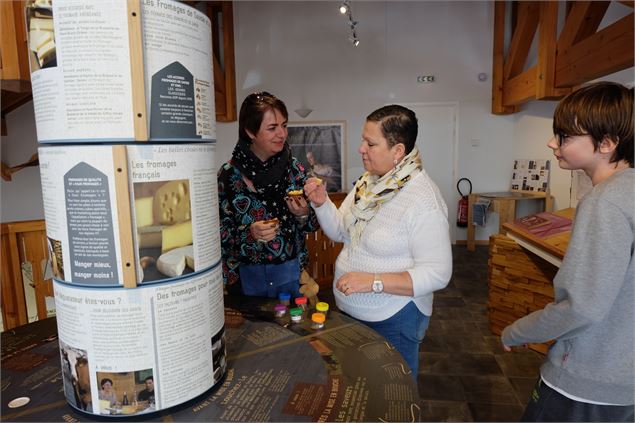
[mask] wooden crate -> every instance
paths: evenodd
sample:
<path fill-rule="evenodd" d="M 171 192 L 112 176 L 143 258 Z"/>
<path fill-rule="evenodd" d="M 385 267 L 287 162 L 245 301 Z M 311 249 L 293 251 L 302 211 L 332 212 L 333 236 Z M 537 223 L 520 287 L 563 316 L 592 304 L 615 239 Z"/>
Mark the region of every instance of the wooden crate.
<path fill-rule="evenodd" d="M 490 329 L 493 333 L 500 335 L 503 329 L 518 319 L 534 311 L 541 309 L 554 300 L 553 279 L 559 268 L 521 247 L 513 240 L 503 235 L 494 235 L 490 237 L 489 250 L 489 279 L 488 310 Z M 529 344 L 529 348 L 546 354 L 549 343 L 543 344 Z"/>

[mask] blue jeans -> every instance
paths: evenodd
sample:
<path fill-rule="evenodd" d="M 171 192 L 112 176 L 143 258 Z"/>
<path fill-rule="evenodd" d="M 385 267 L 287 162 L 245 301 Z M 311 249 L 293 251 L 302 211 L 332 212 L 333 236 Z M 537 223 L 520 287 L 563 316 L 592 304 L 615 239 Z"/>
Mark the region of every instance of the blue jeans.
<path fill-rule="evenodd" d="M 633 422 L 634 416 L 634 405 L 624 406 L 599 405 L 581 402 L 573 400 L 565 396 L 554 390 L 544 383 L 540 377 L 536 384 L 526 407 L 520 421 L 525 422 Z"/>
<path fill-rule="evenodd" d="M 239 271 L 242 291 L 245 296 L 257 296 L 273 298 L 277 298 L 279 293 L 289 293 L 293 299 L 300 296 L 299 289 L 300 265 L 298 259 L 294 259 L 278 264 L 240 264 Z"/>
<path fill-rule="evenodd" d="M 429 316 L 424 315 L 417 307 L 414 302 L 411 301 L 397 313 L 384 321 L 374 322 L 361 321 L 376 331 L 386 339 L 400 352 L 412 371 L 412 375 L 416 379 L 418 374 L 419 358 L 419 347 L 423 339 L 429 323 Z"/>

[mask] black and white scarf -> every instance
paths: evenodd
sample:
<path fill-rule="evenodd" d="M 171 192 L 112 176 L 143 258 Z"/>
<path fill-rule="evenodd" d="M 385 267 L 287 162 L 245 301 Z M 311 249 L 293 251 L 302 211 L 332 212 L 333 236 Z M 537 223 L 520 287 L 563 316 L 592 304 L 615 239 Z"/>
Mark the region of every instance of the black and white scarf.
<path fill-rule="evenodd" d="M 292 160 L 291 150 L 286 142 L 282 151 L 263 162 L 250 149 L 251 141 L 239 139 L 232 154 L 232 164 L 248 179 L 252 182 L 257 192 L 272 200 L 281 200 L 285 198 L 288 182 L 286 177 L 285 177 Z"/>

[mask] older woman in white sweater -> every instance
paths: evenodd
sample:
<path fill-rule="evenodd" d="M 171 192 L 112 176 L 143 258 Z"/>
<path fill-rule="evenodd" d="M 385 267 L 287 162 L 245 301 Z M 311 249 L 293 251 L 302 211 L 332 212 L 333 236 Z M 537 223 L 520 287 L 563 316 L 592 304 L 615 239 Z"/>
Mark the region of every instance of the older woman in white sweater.
<path fill-rule="evenodd" d="M 311 202 L 323 230 L 332 240 L 344 243 L 344 247 L 337 260 L 333 290 L 338 308 L 374 329 L 394 345 L 409 365 L 416 379 L 418 371 L 418 351 L 432 314 L 433 292 L 448 285 L 452 270 L 452 257 L 446 206 L 437 186 L 424 171 L 419 153 L 415 145 L 418 128 L 415 113 L 403 106 L 391 105 L 376 110 L 367 117 L 359 150 L 366 171 L 338 209 L 329 199 L 323 186 L 314 178 L 309 179 L 304 188 L 305 194 Z"/>

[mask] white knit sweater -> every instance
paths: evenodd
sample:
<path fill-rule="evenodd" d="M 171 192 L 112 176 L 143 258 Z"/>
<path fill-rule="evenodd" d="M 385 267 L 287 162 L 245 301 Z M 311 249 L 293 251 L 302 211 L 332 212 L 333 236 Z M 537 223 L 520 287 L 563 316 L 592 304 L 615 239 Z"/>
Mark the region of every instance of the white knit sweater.
<path fill-rule="evenodd" d="M 349 236 L 343 225 L 342 217 L 354 202 L 354 190 L 349 193 L 338 210 L 330 200 L 315 209 L 318 219 L 323 230 L 330 239 L 345 244 L 337 259 L 333 289 L 337 306 L 345 312 L 358 319 L 368 321 L 383 321 L 394 315 L 412 300 L 425 315 L 430 316 L 432 312 L 433 292 L 443 288 L 448 284 L 452 271 L 451 243 L 447 218 L 447 207 L 435 183 L 422 171 L 388 202 L 381 205 L 379 210 L 364 229 L 358 246 L 351 249 Z M 345 296 L 335 286 L 335 282 L 344 274 L 353 271 L 375 273 L 388 273 L 408 271 L 413 281 L 414 297 L 388 294 L 360 293 Z"/>

